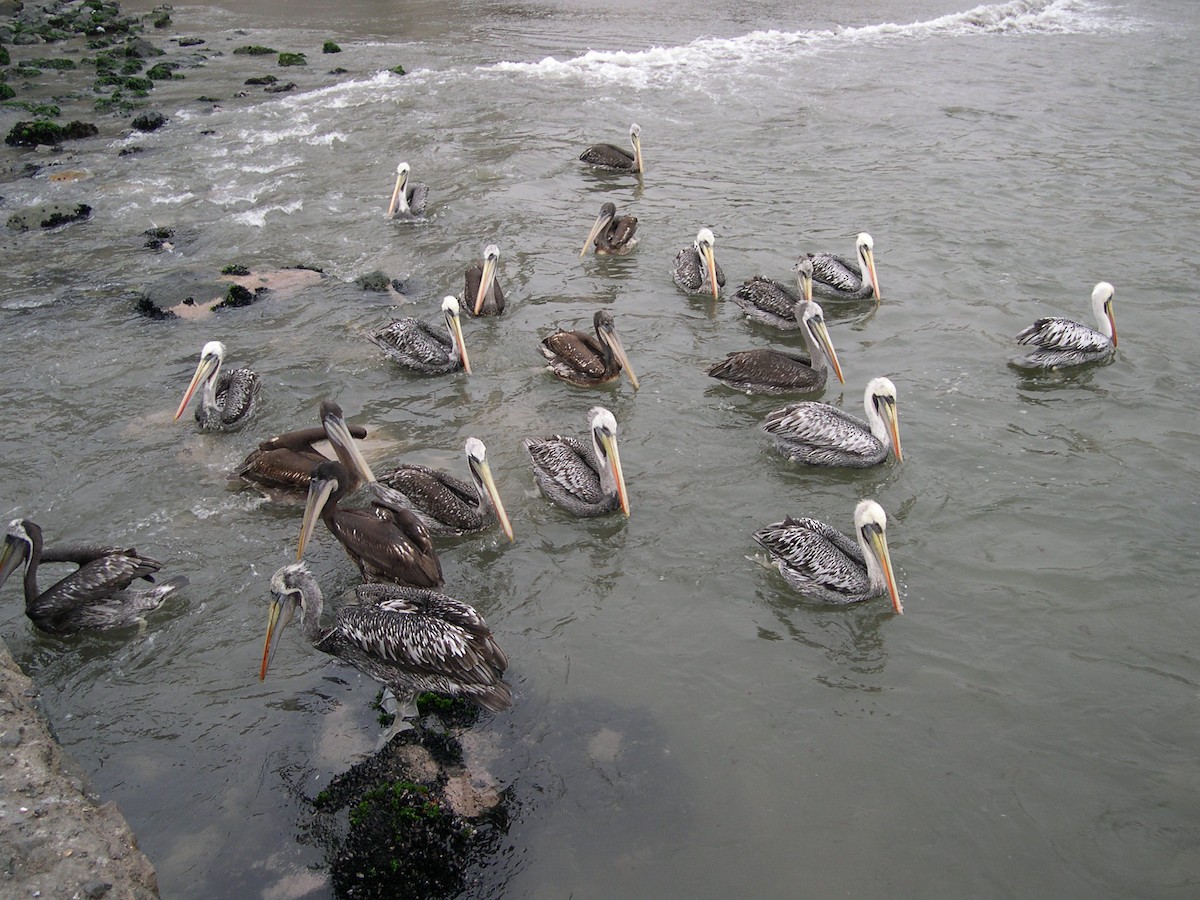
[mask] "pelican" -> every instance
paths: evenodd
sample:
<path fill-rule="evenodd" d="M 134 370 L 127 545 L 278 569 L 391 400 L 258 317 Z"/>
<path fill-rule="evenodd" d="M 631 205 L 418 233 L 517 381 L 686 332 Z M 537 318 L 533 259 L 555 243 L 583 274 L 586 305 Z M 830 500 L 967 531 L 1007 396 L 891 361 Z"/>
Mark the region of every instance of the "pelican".
<path fill-rule="evenodd" d="M 827 253 L 807 254 L 813 264 L 813 290 L 819 296 L 832 299 L 853 300 L 874 298 L 877 306 L 881 298 L 873 253 L 873 241 L 870 235 L 864 232 L 857 235 L 856 242 L 857 264 L 839 256 Z"/>
<path fill-rule="evenodd" d="M 645 172 L 640 140 L 641 130 L 639 125 L 635 123 L 630 126 L 629 134 L 633 153 L 609 143 L 595 144 L 584 151 L 579 158 L 586 163 L 595 167 L 607 170 L 628 173 L 636 173 L 639 177 Z"/>
<path fill-rule="evenodd" d="M 620 508 L 626 517 L 631 514 L 616 439 L 616 421 L 611 412 L 603 407 L 593 407 L 588 415 L 591 432 L 591 447 L 570 436 L 556 436 L 546 439 L 527 438 L 523 442 L 533 462 L 535 479 L 544 494 L 556 504 L 579 517 L 597 516 Z"/>
<path fill-rule="evenodd" d="M 710 367 L 708 374 L 739 390 L 759 394 L 806 393 L 818 391 L 825 386 L 830 365 L 841 384 L 845 381 L 830 337 L 824 322 L 821 307 L 815 301 L 804 304 L 801 322 L 809 357 L 768 349 L 747 350 L 728 354 L 726 358 Z"/>
<path fill-rule="evenodd" d="M 719 288 L 725 285 L 726 279 L 720 266 L 716 264 L 713 249 L 715 238 L 713 232 L 706 227 L 700 229 L 692 246 L 683 248 L 676 256 L 672 270 L 673 279 L 678 286 L 687 292 L 693 294 L 711 292 L 714 299 L 718 298 Z"/>
<path fill-rule="evenodd" d="M 132 548 L 96 545 L 74 545 L 43 550 L 43 530 L 35 523 L 26 519 L 15 519 L 9 523 L 0 555 L 0 586 L 22 562 L 25 566 L 24 587 L 26 614 L 37 628 L 52 635 L 69 635 L 84 629 L 108 629 L 144 622 L 144 615 L 158 608 L 170 594 L 189 583 L 184 576 L 175 576 L 146 590 L 128 590 L 134 579 L 141 578 L 154 583 L 153 575 L 162 567 L 158 561 L 140 555 Z M 39 591 L 37 577 L 39 565 L 43 563 L 68 562 L 79 567 L 44 591 Z"/>
<path fill-rule="evenodd" d="M 307 491 L 314 466 L 329 458 L 315 449 L 314 444 L 323 440 L 328 440 L 338 458 L 350 472 L 357 473 L 365 463 L 360 464 L 361 456 L 353 439 L 364 439 L 368 433 L 362 426 L 351 426 L 346 423 L 340 406 L 330 401 L 324 401 L 320 407 L 321 427 L 298 430 L 273 437 L 261 443 L 244 460 L 233 475 L 273 494 L 279 492 L 286 494 Z M 355 478 L 346 490 L 353 490 L 359 485 L 359 481 Z"/>
<path fill-rule="evenodd" d="M 297 561 L 302 559 L 304 550 L 319 517 L 355 563 L 366 581 L 386 580 L 422 587 L 437 587 L 443 583 L 442 569 L 428 533 L 417 516 L 399 503 L 386 498 L 371 484 L 375 496 L 370 509 L 341 508 L 338 503 L 348 491 L 353 478 L 341 462 L 325 461 L 317 465 L 313 470 L 297 548 Z M 365 481 L 374 482 L 374 477 L 368 467 L 361 475 Z"/>
<path fill-rule="evenodd" d="M 469 437 L 464 447 L 471 479 L 469 484 L 447 472 L 415 464 L 402 465 L 378 480 L 383 484 L 397 491 L 430 532 L 436 534 L 463 535 L 483 530 L 498 521 L 508 539 L 513 541 L 513 531 L 496 487 L 486 455 L 485 443 L 474 437 Z"/>
<path fill-rule="evenodd" d="M 264 680 L 284 629 L 298 611 L 308 641 L 317 649 L 346 662 L 392 690 L 400 698 L 411 700 L 419 693 L 427 692 L 466 697 L 489 711 L 500 712 L 512 706 L 511 687 L 501 679 L 509 664 L 482 616 L 468 604 L 432 590 L 387 584 L 368 584 L 357 587 L 358 602 L 338 609 L 330 625 L 322 626 L 323 597 L 318 583 L 303 563 L 299 562 L 280 567 L 271 578 L 272 595 L 259 679 Z"/>
<path fill-rule="evenodd" d="M 581 387 L 596 386 L 617 379 L 623 369 L 636 391 L 639 383 L 616 331 L 613 316 L 605 310 L 598 310 L 594 316 L 595 338 L 589 332 L 560 330 L 545 338 L 539 345 L 540 352 L 549 362 L 547 368 L 560 378 Z"/>
<path fill-rule="evenodd" d="M 827 524 L 811 518 L 791 518 L 769 525 L 755 533 L 754 540 L 765 549 L 772 565 L 776 567 L 791 586 L 809 598 L 829 604 L 847 604 L 859 602 L 888 593 L 895 613 L 902 614 L 903 608 L 891 562 L 886 537 L 886 514 L 875 500 L 863 499 L 856 507 L 854 519 L 857 542 Z"/>
<path fill-rule="evenodd" d="M 801 328 L 801 315 L 804 303 L 812 301 L 813 285 L 813 270 L 812 261 L 806 257 L 798 261 L 794 268 L 796 274 L 798 294 L 794 294 L 782 285 L 771 279 L 756 275 L 739 287 L 734 296 L 734 301 L 746 314 L 747 318 L 783 330 L 795 330 Z"/>
<path fill-rule="evenodd" d="M 494 244 L 488 244 L 484 249 L 483 261 L 469 266 L 465 272 L 465 288 L 461 299 L 474 317 L 498 316 L 503 313 L 505 305 L 504 293 L 496 277 L 497 266 L 500 253 L 498 246 Z"/>
<path fill-rule="evenodd" d="M 1029 355 L 1012 360 L 1013 365 L 1025 368 L 1052 369 L 1108 360 L 1114 355 L 1117 342 L 1117 333 L 1113 311 L 1114 287 L 1106 282 L 1100 282 L 1093 288 L 1091 303 L 1099 330 L 1094 330 L 1080 323 L 1061 317 L 1040 318 L 1016 336 L 1019 344 L 1032 344 L 1035 348 Z"/>
<path fill-rule="evenodd" d="M 586 238 L 579 256 L 584 257 L 590 247 L 594 246 L 596 255 L 624 254 L 633 249 L 637 242 L 635 234 L 638 222 L 636 217 L 627 215 L 618 217 L 615 204 L 606 201 L 602 207 Z"/>
<path fill-rule="evenodd" d="M 414 219 L 423 217 L 428 197 L 428 187 L 423 183 L 409 181 L 411 168 L 408 162 L 400 162 L 396 169 L 397 178 L 386 214 L 388 218 Z"/>
<path fill-rule="evenodd" d="M 445 374 L 461 369 L 469 375 L 471 370 L 462 332 L 458 300 L 452 296 L 446 296 L 441 305 L 448 334 L 443 332 L 434 325 L 412 317 L 395 320 L 369 334 L 369 339 L 381 348 L 395 362 L 406 368 L 422 374 Z"/>
<path fill-rule="evenodd" d="M 226 347 L 219 341 L 210 341 L 203 346 L 199 363 L 174 416 L 175 421 L 181 417 L 199 385 L 204 384 L 200 405 L 195 412 L 196 422 L 202 431 L 232 431 L 241 428 L 250 418 L 260 386 L 259 376 L 248 368 L 240 368 L 224 374 L 220 373 Z"/>
<path fill-rule="evenodd" d="M 791 460 L 811 465 L 863 468 L 879 464 L 886 459 L 890 451 L 894 452 L 898 462 L 902 460 L 896 405 L 896 388 L 886 377 L 877 377 L 867 384 L 864 394 L 864 404 L 868 422 L 864 421 L 828 404 L 813 402 L 795 403 L 771 413 L 761 428 L 774 437 L 776 449 Z"/>

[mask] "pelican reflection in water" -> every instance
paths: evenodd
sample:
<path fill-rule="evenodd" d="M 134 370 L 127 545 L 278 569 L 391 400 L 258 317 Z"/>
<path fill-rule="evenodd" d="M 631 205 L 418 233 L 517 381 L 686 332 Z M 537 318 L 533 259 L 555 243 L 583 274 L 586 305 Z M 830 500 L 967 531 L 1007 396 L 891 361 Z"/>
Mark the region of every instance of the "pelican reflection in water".
<path fill-rule="evenodd" d="M 203 385 L 199 406 L 195 412 L 195 419 L 201 431 L 231 431 L 239 429 L 250 419 L 260 388 L 260 380 L 256 373 L 245 367 L 222 374 L 221 370 L 226 348 L 220 341 L 210 341 L 203 346 L 199 363 L 174 416 L 176 421 L 183 415 L 198 386 Z"/>
<path fill-rule="evenodd" d="M 776 449 L 791 460 L 808 465 L 864 468 L 882 463 L 892 451 L 898 462 L 903 459 L 899 436 L 895 386 L 888 378 L 878 377 L 868 383 L 864 393 L 865 421 L 829 404 L 814 402 L 796 403 L 770 413 L 761 428 L 774 438 Z"/>
<path fill-rule="evenodd" d="M 531 458 L 536 482 L 545 495 L 557 505 L 578 517 L 598 516 L 619 509 L 628 517 L 630 510 L 616 438 L 617 425 L 613 414 L 604 407 L 594 407 L 589 411 L 590 445 L 573 437 L 556 435 L 546 439 L 525 438 L 524 444 Z"/>
<path fill-rule="evenodd" d="M 593 317 L 595 335 L 579 330 L 560 330 L 545 338 L 539 345 L 540 352 L 548 361 L 547 368 L 560 378 L 581 387 L 597 386 L 614 380 L 624 371 L 636 391 L 640 384 L 616 331 L 613 316 L 607 310 L 598 310 Z"/>
<path fill-rule="evenodd" d="M 630 126 L 629 135 L 632 148 L 631 152 L 610 143 L 601 143 L 593 145 L 584 151 L 579 158 L 587 164 L 604 170 L 636 174 L 640 177 L 644 172 L 644 163 L 641 146 L 641 130 L 639 125 L 635 123 Z"/>
<path fill-rule="evenodd" d="M 1117 343 L 1117 334 L 1113 309 L 1115 290 L 1110 283 L 1100 281 L 1093 289 L 1091 303 L 1098 331 L 1075 321 L 1061 317 L 1041 317 L 1017 335 L 1018 343 L 1034 346 L 1034 350 L 1026 356 L 1012 360 L 1013 366 L 1036 369 L 1053 369 L 1109 360 L 1113 357 Z"/>

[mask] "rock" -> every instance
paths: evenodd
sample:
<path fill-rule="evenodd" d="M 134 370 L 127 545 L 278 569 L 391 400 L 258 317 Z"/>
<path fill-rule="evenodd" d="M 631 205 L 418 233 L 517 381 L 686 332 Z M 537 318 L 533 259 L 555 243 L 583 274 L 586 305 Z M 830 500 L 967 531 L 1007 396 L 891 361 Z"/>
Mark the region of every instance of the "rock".
<path fill-rule="evenodd" d="M 158 112 L 147 112 L 141 114 L 134 118 L 131 124 L 135 130 L 143 132 L 152 132 L 163 126 L 169 120 L 166 116 Z"/>
<path fill-rule="evenodd" d="M 34 147 L 42 144 L 55 146 L 65 140 L 89 137 L 99 134 L 99 129 L 93 124 L 75 121 L 63 126 L 46 120 L 18 121 L 5 138 L 5 143 L 11 146 L 21 146 Z"/>
<path fill-rule="evenodd" d="M 82 203 L 73 205 L 69 204 L 51 203 L 35 207 L 12 214 L 7 221 L 8 228 L 20 231 L 27 231 L 33 228 L 53 228 L 71 222 L 87 219 L 91 213 L 91 207 Z"/>
<path fill-rule="evenodd" d="M 280 67 L 303 66 L 307 65 L 306 57 L 303 53 L 287 52 L 280 52 L 278 59 L 278 64 Z"/>

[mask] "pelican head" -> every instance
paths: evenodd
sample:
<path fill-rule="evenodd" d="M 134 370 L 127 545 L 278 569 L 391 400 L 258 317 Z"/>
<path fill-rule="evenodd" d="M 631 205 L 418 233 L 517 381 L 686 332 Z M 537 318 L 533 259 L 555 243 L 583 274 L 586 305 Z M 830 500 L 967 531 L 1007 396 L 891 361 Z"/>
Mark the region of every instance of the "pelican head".
<path fill-rule="evenodd" d="M 397 166 L 396 171 L 397 177 L 387 212 L 388 217 L 394 216 L 397 212 L 402 210 L 407 211 L 408 207 L 407 198 L 405 189 L 411 169 L 409 163 L 402 161 Z"/>
<path fill-rule="evenodd" d="M 580 257 L 584 256 L 597 237 L 613 220 L 616 216 L 616 208 L 614 203 L 607 202 L 602 205 L 600 212 L 592 226 L 580 252 Z"/>
<path fill-rule="evenodd" d="M 613 316 L 605 310 L 598 310 L 594 316 L 594 326 L 600 340 L 609 347 L 629 378 L 635 390 L 639 389 L 639 382 L 616 331 Z"/>
<path fill-rule="evenodd" d="M 891 380 L 883 376 L 872 379 L 867 385 L 864 394 L 864 404 L 868 418 L 871 422 L 872 430 L 880 440 L 890 444 L 898 462 L 903 460 L 898 427 L 896 388 Z"/>
<path fill-rule="evenodd" d="M 794 267 L 797 280 L 797 285 L 801 298 L 808 303 L 812 303 L 813 291 L 813 266 L 811 258 L 806 255 L 800 258 Z"/>
<path fill-rule="evenodd" d="M 594 407 L 589 412 L 589 420 L 594 448 L 598 463 L 601 467 L 601 481 L 610 480 L 615 488 L 622 511 L 627 518 L 631 513 L 616 439 L 617 425 L 614 415 L 605 407 Z"/>
<path fill-rule="evenodd" d="M 490 466 L 486 459 L 486 448 L 482 441 L 474 437 L 468 437 L 465 446 L 465 451 L 471 476 L 482 499 L 491 503 L 501 527 L 510 541 L 514 539 L 512 527 L 502 503 L 491 472 Z"/>
<path fill-rule="evenodd" d="M 716 275 L 716 267 L 714 251 L 715 236 L 709 228 L 705 227 L 700 229 L 693 244 L 694 248 L 704 267 L 709 279 L 714 300 L 718 298 L 719 287 Z"/>
<path fill-rule="evenodd" d="M 644 163 L 641 146 L 641 128 L 636 122 L 630 125 L 630 139 L 634 151 L 635 165 L 639 176 L 644 173 Z"/>
<path fill-rule="evenodd" d="M 494 244 L 488 244 L 484 249 L 484 258 L 479 288 L 474 301 L 473 312 L 476 316 L 480 315 L 485 299 L 492 287 L 496 274 L 497 265 L 500 254 L 498 246 Z"/>
<path fill-rule="evenodd" d="M 869 277 L 875 297 L 876 306 L 881 299 L 873 253 L 873 241 L 869 233 L 863 232 L 858 234 L 856 241 L 856 248 L 861 271 L 864 278 Z"/>
<path fill-rule="evenodd" d="M 340 498 L 349 487 L 350 477 L 346 469 L 340 462 L 326 461 L 318 464 L 313 468 L 297 548 L 296 561 L 302 560 L 305 547 L 313 532 L 318 519 L 331 499 Z"/>
<path fill-rule="evenodd" d="M 189 385 L 175 414 L 174 419 L 178 420 L 185 410 L 198 386 L 202 383 L 214 386 L 214 403 L 215 401 L 215 384 L 225 353 L 225 346 L 219 341 L 209 341 L 203 346 L 200 360 Z"/>
<path fill-rule="evenodd" d="M 855 509 L 854 520 L 858 541 L 863 551 L 869 579 L 872 586 L 885 587 L 896 613 L 903 614 L 903 606 L 898 590 L 886 538 L 886 514 L 878 503 L 870 499 L 861 500 Z"/>
<path fill-rule="evenodd" d="M 321 403 L 319 414 L 322 426 L 339 460 L 348 472 L 353 470 L 362 482 L 368 483 L 376 481 L 374 474 L 358 446 L 344 417 L 341 407 L 334 401 L 326 400 Z"/>
<path fill-rule="evenodd" d="M 461 327 L 459 302 L 453 295 L 444 297 L 441 306 L 453 343 L 462 362 L 464 372 L 470 375 L 471 369 Z M 489 245 L 489 249 L 494 249 L 494 245 Z"/>
<path fill-rule="evenodd" d="M 1101 281 L 1095 285 L 1092 294 L 1092 307 L 1101 331 L 1109 337 L 1114 347 L 1117 345 L 1117 333 L 1113 309 L 1113 302 L 1115 294 L 1115 289 L 1110 283 Z"/>
<path fill-rule="evenodd" d="M 814 345 L 820 349 L 825 355 L 833 369 L 840 383 L 844 383 L 843 373 L 823 317 L 823 311 L 819 304 L 811 300 L 805 304 L 801 319 L 803 326 L 811 337 Z"/>
<path fill-rule="evenodd" d="M 284 629 L 294 616 L 297 609 L 301 612 L 302 622 L 310 613 L 305 600 L 317 607 L 312 612 L 318 615 L 322 602 L 319 586 L 303 562 L 296 562 L 279 568 L 272 577 L 271 586 L 272 597 L 270 602 L 267 629 L 264 643 L 259 681 L 264 680 Z"/>
<path fill-rule="evenodd" d="M 4 584 L 12 573 L 23 564 L 27 563 L 33 554 L 34 540 L 33 533 L 34 529 L 40 539 L 40 528 L 28 520 L 14 519 L 9 522 L 4 538 L 4 545 L 0 555 L 0 587 Z"/>

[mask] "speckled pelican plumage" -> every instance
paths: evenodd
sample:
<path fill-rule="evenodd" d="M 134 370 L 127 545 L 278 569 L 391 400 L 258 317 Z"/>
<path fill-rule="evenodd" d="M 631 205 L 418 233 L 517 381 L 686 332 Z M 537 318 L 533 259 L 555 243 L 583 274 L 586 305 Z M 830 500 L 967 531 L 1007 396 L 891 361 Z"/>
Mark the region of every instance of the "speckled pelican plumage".
<path fill-rule="evenodd" d="M 604 170 L 636 174 L 640 176 L 644 173 L 644 161 L 641 148 L 641 130 L 639 125 L 635 123 L 631 125 L 629 134 L 633 153 L 610 143 L 598 143 L 586 149 L 580 156 L 580 160 L 590 165 Z"/>
<path fill-rule="evenodd" d="M 415 513 L 376 490 L 375 479 L 369 468 L 359 473 L 374 495 L 370 508 L 341 508 L 338 503 L 346 493 L 351 476 L 340 462 L 327 461 L 317 465 L 313 470 L 297 548 L 297 561 L 302 559 L 304 550 L 319 518 L 359 568 L 365 581 L 389 581 L 421 587 L 437 587 L 443 583 L 442 569 L 428 532 Z"/>
<path fill-rule="evenodd" d="M 896 388 L 886 377 L 878 377 L 868 382 L 864 394 L 864 404 L 868 422 L 829 404 L 808 401 L 793 404 L 770 413 L 761 428 L 774 438 L 776 449 L 791 460 L 808 465 L 864 468 L 882 463 L 892 451 L 898 461 L 902 461 L 896 405 Z"/>
<path fill-rule="evenodd" d="M 588 419 L 591 431 L 591 446 L 573 437 L 556 435 L 546 439 L 527 438 L 523 443 L 532 460 L 536 482 L 547 497 L 558 506 L 579 517 L 593 517 L 620 509 L 627 518 L 631 514 L 617 445 L 615 417 L 605 407 L 595 407 L 589 411 Z"/>
<path fill-rule="evenodd" d="M 340 406 L 330 401 L 324 401 L 320 407 L 321 427 L 297 430 L 273 437 L 261 443 L 245 459 L 233 475 L 272 495 L 301 495 L 308 490 L 313 468 L 319 463 L 329 459 L 313 445 L 324 440 L 328 440 L 337 457 L 353 475 L 358 470 L 351 456 L 359 454 L 353 439 L 364 439 L 368 433 L 362 426 L 351 426 L 346 423 Z M 353 490 L 360 484 L 356 479 L 346 489 Z"/>
<path fill-rule="evenodd" d="M 15 519 L 9 523 L 0 555 L 0 586 L 21 564 L 25 564 L 24 591 L 26 616 L 43 632 L 61 636 L 87 629 L 109 629 L 141 623 L 146 614 L 158 608 L 171 593 L 188 584 L 187 578 L 177 575 L 143 591 L 128 589 L 136 578 L 152 582 L 161 565 L 158 561 L 138 554 L 136 549 L 102 545 L 74 545 L 44 548 L 42 529 L 28 519 Z M 41 563 L 74 563 L 78 568 L 42 592 L 36 578 Z"/>
<path fill-rule="evenodd" d="M 176 421 L 181 417 L 198 387 L 203 384 L 200 403 L 195 412 L 195 419 L 201 431 L 233 431 L 239 429 L 250 419 L 260 387 L 260 380 L 256 373 L 245 367 L 222 373 L 221 369 L 226 347 L 219 341 L 210 341 L 203 346 L 199 363 L 174 416 Z"/>
<path fill-rule="evenodd" d="M 395 320 L 369 334 L 369 339 L 383 350 L 390 359 L 405 368 L 420 374 L 433 375 L 445 374 L 461 370 L 470 375 L 471 369 L 462 333 L 458 299 L 447 295 L 441 304 L 445 325 L 444 329 L 433 323 L 428 323 L 414 317 L 407 317 Z"/>
<path fill-rule="evenodd" d="M 806 257 L 798 261 L 794 267 L 796 275 L 797 294 L 777 282 L 763 276 L 755 275 L 738 288 L 734 295 L 734 301 L 745 313 L 747 318 L 782 330 L 798 330 L 801 326 L 801 314 L 804 304 L 812 301 L 812 262 Z"/>
<path fill-rule="evenodd" d="M 505 296 L 497 276 L 497 269 L 500 252 L 497 244 L 488 244 L 484 249 L 482 261 L 469 266 L 465 271 L 465 285 L 461 301 L 472 315 L 477 317 L 502 315 L 505 307 Z"/>
<path fill-rule="evenodd" d="M 423 183 L 410 181 L 411 166 L 406 162 L 400 162 L 396 168 L 397 177 L 386 214 L 388 218 L 407 220 L 422 218 L 426 208 L 428 196 L 428 187 Z"/>
<path fill-rule="evenodd" d="M 358 602 L 339 608 L 328 626 L 322 626 L 323 597 L 318 583 L 303 563 L 293 563 L 276 570 L 271 581 L 272 595 L 259 679 L 264 680 L 285 627 L 299 609 L 301 624 L 312 647 L 346 662 L 391 689 L 401 699 L 428 692 L 468 698 L 491 712 L 503 711 L 512 705 L 511 687 L 501 679 L 509 664 L 482 616 L 471 605 L 432 590 L 388 584 L 365 584 L 356 589 Z"/>
<path fill-rule="evenodd" d="M 873 252 L 873 241 L 870 235 L 864 232 L 857 235 L 856 242 L 857 263 L 840 256 L 828 253 L 807 254 L 813 265 L 813 291 L 817 296 L 828 299 L 849 300 L 874 299 L 877 305 L 880 299 L 878 281 Z"/>
<path fill-rule="evenodd" d="M 702 294 L 711 293 L 715 300 L 719 295 L 719 288 L 724 286 L 726 282 L 725 276 L 720 266 L 715 263 L 714 248 L 715 236 L 709 228 L 701 228 L 692 245 L 679 251 L 675 258 L 672 270 L 672 276 L 676 284 L 689 294 Z"/>
<path fill-rule="evenodd" d="M 791 518 L 769 525 L 755 533 L 754 539 L 767 553 L 771 564 L 776 567 L 791 586 L 810 599 L 825 603 L 841 605 L 855 603 L 887 594 L 896 613 L 903 612 L 886 538 L 886 515 L 877 502 L 867 499 L 857 505 L 854 516 L 856 539 L 847 536 L 823 522 L 810 518 Z"/>
<path fill-rule="evenodd" d="M 557 376 L 577 386 L 590 387 L 613 381 L 624 371 L 636 391 L 640 385 L 616 331 L 613 316 L 607 310 L 599 310 L 593 316 L 595 335 L 579 330 L 559 330 L 541 341 L 538 349 L 548 361 L 547 368 Z"/>
<path fill-rule="evenodd" d="M 844 383 L 841 367 L 823 318 L 821 307 L 814 301 L 805 304 L 801 317 L 802 330 L 808 351 L 807 357 L 778 350 L 763 348 L 731 353 L 723 360 L 711 366 L 707 373 L 736 389 L 756 394 L 810 393 L 821 390 L 827 382 L 829 366 L 833 370 L 839 382 Z"/>
<path fill-rule="evenodd" d="M 432 534 L 463 535 L 483 530 L 498 522 L 509 540 L 513 540 L 513 531 L 495 484 L 486 455 L 486 447 L 479 438 L 469 437 L 464 448 L 471 480 L 467 483 L 447 472 L 416 464 L 402 465 L 380 478 L 379 482 L 396 491 Z"/>
<path fill-rule="evenodd" d="M 1061 316 L 1040 318 L 1017 335 L 1017 343 L 1031 345 L 1036 349 L 1026 356 L 1017 358 L 1012 361 L 1017 367 L 1043 369 L 1059 368 L 1109 360 L 1114 355 L 1117 342 L 1117 334 L 1113 309 L 1115 290 L 1110 283 L 1100 281 L 1093 289 L 1091 303 L 1099 331 Z"/>
<path fill-rule="evenodd" d="M 628 215 L 618 217 L 615 204 L 606 201 L 601 207 L 599 214 L 591 227 L 580 252 L 580 257 L 584 256 L 592 247 L 597 255 L 617 255 L 629 252 L 637 243 L 636 233 L 638 218 Z"/>

